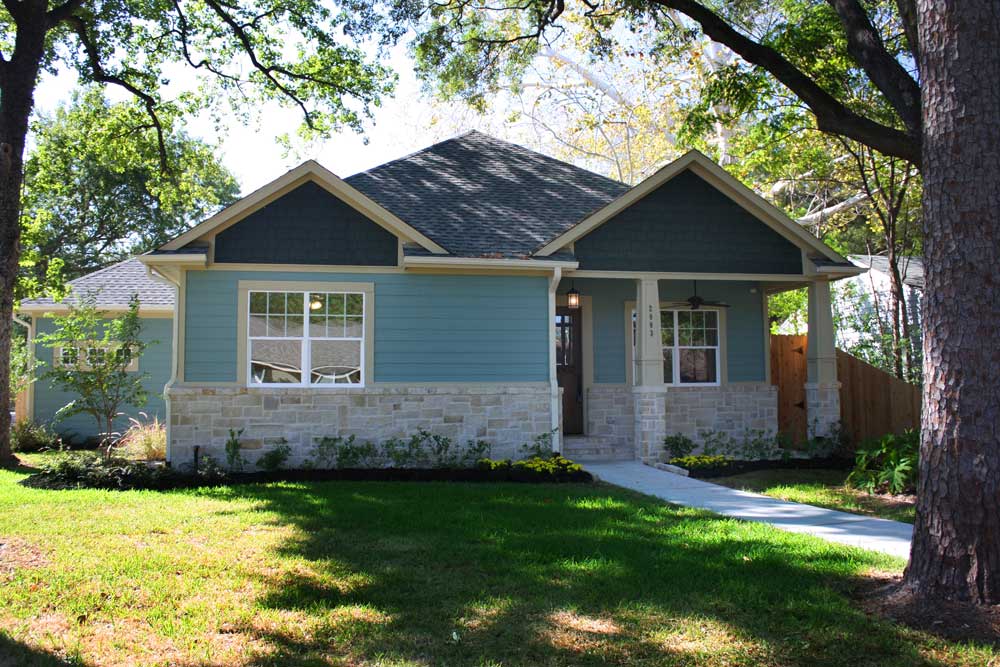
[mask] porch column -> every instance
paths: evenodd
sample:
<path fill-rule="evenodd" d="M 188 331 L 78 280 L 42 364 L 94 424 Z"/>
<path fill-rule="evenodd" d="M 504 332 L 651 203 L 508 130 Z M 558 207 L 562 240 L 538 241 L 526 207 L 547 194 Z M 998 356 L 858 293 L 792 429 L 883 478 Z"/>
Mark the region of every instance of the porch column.
<path fill-rule="evenodd" d="M 666 434 L 666 388 L 664 384 L 663 361 L 658 284 L 656 279 L 638 279 L 637 284 L 636 313 L 636 377 L 633 389 L 635 422 L 636 458 L 646 461 L 656 460 L 663 447 L 663 439 Z"/>
<path fill-rule="evenodd" d="M 806 398 L 809 434 L 818 437 L 830 436 L 839 428 L 840 418 L 839 382 L 837 378 L 837 365 L 830 285 L 828 281 L 818 280 L 811 283 L 808 288 L 808 333 Z"/>

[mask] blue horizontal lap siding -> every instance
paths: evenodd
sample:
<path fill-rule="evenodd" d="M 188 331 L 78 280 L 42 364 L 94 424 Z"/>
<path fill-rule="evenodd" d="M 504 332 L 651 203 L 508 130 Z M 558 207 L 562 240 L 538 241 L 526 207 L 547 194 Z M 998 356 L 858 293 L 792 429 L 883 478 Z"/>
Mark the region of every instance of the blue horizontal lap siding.
<path fill-rule="evenodd" d="M 574 250 L 581 269 L 671 272 L 785 274 L 801 274 L 801 250 L 691 171 L 686 170 L 575 242 Z"/>
<path fill-rule="evenodd" d="M 725 312 L 726 326 L 726 357 L 729 382 L 762 382 L 766 379 L 765 364 L 769 362 L 764 352 L 764 327 L 762 305 L 762 291 L 757 283 L 749 282 L 703 281 L 698 283 L 698 294 L 708 300 L 722 301 L 731 305 Z M 626 347 L 629 334 L 625 317 L 625 303 L 636 299 L 635 281 L 616 279 L 579 279 L 572 282 L 573 286 L 592 301 L 594 381 L 598 383 L 621 384 L 626 382 Z M 693 294 L 693 283 L 689 281 L 659 281 L 660 302 L 684 301 Z M 560 286 L 560 292 L 568 291 L 570 283 L 564 279 Z"/>
<path fill-rule="evenodd" d="M 163 396 L 164 387 L 171 375 L 172 341 L 172 320 L 168 318 L 143 318 L 141 338 L 150 344 L 139 361 L 139 373 L 149 373 L 144 382 L 148 397 L 144 406 L 127 406 L 123 411 L 126 415 L 138 418 L 141 411 L 151 418 L 156 417 L 163 421 L 167 415 Z M 96 422 L 90 415 L 78 414 L 57 422 L 53 421 L 58 410 L 73 400 L 74 396 L 51 385 L 48 379 L 39 379 L 34 386 L 34 419 L 39 422 L 51 424 L 57 432 L 81 440 L 98 436 L 99 432 Z M 53 363 L 53 350 L 36 343 L 36 358 L 45 364 L 40 373 L 51 368 Z M 54 322 L 47 318 L 40 318 L 37 324 L 37 333 L 51 333 L 55 328 Z M 116 429 L 123 432 L 129 424 L 127 417 L 123 416 L 116 423 Z"/>
<path fill-rule="evenodd" d="M 187 295 L 185 317 L 185 382 L 231 382 L 237 380 L 237 341 L 247 333 L 237 331 L 238 283 L 242 280 L 281 282 L 362 282 L 375 284 L 374 382 L 540 382 L 548 380 L 548 350 L 549 334 L 547 280 L 542 277 L 386 274 L 368 273 L 363 274 L 238 271 L 192 271 L 187 274 Z"/>

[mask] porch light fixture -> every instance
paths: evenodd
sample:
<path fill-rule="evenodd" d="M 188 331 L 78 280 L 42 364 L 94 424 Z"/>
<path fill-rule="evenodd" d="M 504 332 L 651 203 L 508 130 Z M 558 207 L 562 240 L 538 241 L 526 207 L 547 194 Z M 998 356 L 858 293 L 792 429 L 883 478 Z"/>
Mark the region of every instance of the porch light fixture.
<path fill-rule="evenodd" d="M 580 292 L 571 286 L 570 290 L 567 293 L 567 304 L 569 308 L 574 309 L 578 309 L 580 306 Z"/>

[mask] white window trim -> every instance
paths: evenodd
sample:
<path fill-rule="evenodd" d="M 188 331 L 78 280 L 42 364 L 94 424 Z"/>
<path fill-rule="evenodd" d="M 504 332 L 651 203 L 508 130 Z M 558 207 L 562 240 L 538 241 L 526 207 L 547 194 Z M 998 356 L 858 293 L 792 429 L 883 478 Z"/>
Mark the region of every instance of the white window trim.
<path fill-rule="evenodd" d="M 374 328 L 374 283 L 332 282 L 269 281 L 239 280 L 237 355 L 239 359 L 237 383 L 251 389 L 305 389 L 321 391 L 338 391 L 362 389 L 369 385 L 373 366 Z M 361 338 L 321 338 L 253 337 L 253 340 L 302 340 L 303 383 L 252 383 L 249 322 L 250 292 L 304 293 L 304 334 L 308 326 L 308 293 L 360 294 L 363 298 Z M 360 340 L 361 383 L 317 384 L 307 382 L 311 372 L 310 350 L 307 343 L 311 340 Z"/>
<path fill-rule="evenodd" d="M 87 361 L 88 355 L 90 349 L 106 349 L 113 350 L 119 348 L 121 345 L 113 344 L 109 345 L 99 342 L 94 342 L 84 341 L 70 347 L 77 349 L 78 356 L 78 362 L 73 364 L 65 364 L 62 359 L 64 349 L 68 349 L 67 346 L 58 346 L 53 348 L 53 366 L 63 368 L 72 368 L 84 371 L 93 370 Z M 139 369 L 139 355 L 133 354 L 129 363 L 125 368 L 125 372 L 137 372 Z"/>
<path fill-rule="evenodd" d="M 714 348 L 718 350 L 716 357 L 716 373 L 717 381 L 709 383 L 696 383 L 664 382 L 664 386 L 672 388 L 701 387 L 715 387 L 728 383 L 726 358 L 727 342 L 726 329 L 727 323 L 725 309 L 720 307 L 702 306 L 697 310 L 717 312 L 718 345 Z M 626 334 L 625 338 L 626 356 L 626 382 L 628 386 L 634 386 L 636 382 L 635 362 L 635 349 L 633 333 L 633 325 L 636 306 L 635 301 L 630 300 L 625 302 L 625 318 Z M 681 312 L 687 310 L 693 310 L 670 305 L 665 302 L 660 303 L 660 312 L 667 311 Z M 687 346 L 679 347 L 675 345 L 674 350 L 689 348 L 698 349 L 711 348 L 714 346 Z M 674 379 L 679 379 L 679 360 L 673 363 Z M 674 319 L 676 327 L 677 319 L 676 314 Z M 677 340 L 675 328 L 675 341 Z"/>

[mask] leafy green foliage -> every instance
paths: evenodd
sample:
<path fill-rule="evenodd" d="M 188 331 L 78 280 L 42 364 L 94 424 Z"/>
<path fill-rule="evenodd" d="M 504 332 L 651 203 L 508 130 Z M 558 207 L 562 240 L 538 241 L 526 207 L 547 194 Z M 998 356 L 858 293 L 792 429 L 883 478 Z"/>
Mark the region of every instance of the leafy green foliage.
<path fill-rule="evenodd" d="M 291 455 L 291 448 L 286 442 L 282 440 L 259 457 L 256 463 L 258 467 L 268 472 L 276 472 L 284 467 Z"/>
<path fill-rule="evenodd" d="M 491 449 L 490 443 L 484 440 L 469 440 L 464 447 L 457 447 L 451 438 L 421 429 L 415 434 L 406 439 L 394 438 L 384 441 L 380 446 L 367 441 L 359 443 L 353 435 L 348 437 L 325 437 L 318 443 L 309 464 L 315 467 L 327 467 L 335 463 L 337 468 L 364 468 L 388 465 L 394 468 L 444 468 L 456 469 L 473 467 L 478 460 L 488 455 Z"/>
<path fill-rule="evenodd" d="M 540 434 L 534 438 L 531 443 L 524 444 L 520 449 L 522 456 L 529 457 L 545 458 L 552 455 L 553 447 L 553 441 L 554 435 L 558 431 L 555 430 Z"/>
<path fill-rule="evenodd" d="M 215 156 L 215 147 L 187 134 L 182 117 L 170 111 L 159 114 L 170 171 L 162 170 L 159 140 L 144 108 L 135 102 L 110 104 L 101 90 L 93 86 L 73 96 L 72 101 L 57 108 L 53 114 L 37 116 L 31 127 L 35 140 L 26 161 L 23 199 L 20 299 L 57 288 L 59 279 L 72 279 L 162 244 L 236 199 L 240 193 L 236 180 Z"/>
<path fill-rule="evenodd" d="M 13 398 L 27 389 L 30 384 L 35 381 L 35 377 L 42 364 L 34 358 L 30 351 L 25 337 L 16 335 L 12 337 L 10 359 L 10 393 Z"/>
<path fill-rule="evenodd" d="M 663 442 L 666 455 L 671 459 L 676 458 L 684 457 L 693 453 L 697 446 L 695 442 L 690 438 L 680 433 L 665 437 Z"/>
<path fill-rule="evenodd" d="M 182 471 L 162 465 L 113 456 L 106 457 L 94 452 L 72 452 L 42 464 L 40 471 L 27 479 L 25 483 L 36 488 L 59 489 L 87 488 L 117 490 L 136 490 L 143 489 L 164 490 L 178 487 L 217 483 L 225 478 L 224 472 L 218 467 L 207 462 L 195 472 Z"/>
<path fill-rule="evenodd" d="M 225 443 L 225 453 L 227 466 L 229 470 L 242 471 L 247 463 L 247 459 L 242 454 L 242 444 L 240 439 L 244 431 L 242 428 L 238 430 L 229 429 L 228 433 L 228 437 Z"/>
<path fill-rule="evenodd" d="M 715 470 L 728 467 L 732 463 L 732 459 L 723 455 L 716 455 L 702 454 L 673 458 L 667 461 L 669 464 L 678 466 L 687 470 L 701 470 L 710 469 Z"/>
<path fill-rule="evenodd" d="M 920 436 L 918 431 L 908 430 L 901 435 L 887 434 L 878 440 L 867 443 L 857 450 L 854 467 L 847 479 L 846 484 L 870 493 L 885 492 L 896 494 L 913 491 L 917 481 Z"/>
<path fill-rule="evenodd" d="M 591 475 L 583 470 L 582 466 L 560 455 L 556 454 L 547 456 L 533 456 L 519 461 L 483 459 L 476 464 L 479 470 L 489 473 L 490 477 L 499 481 L 540 482 L 582 482 L 591 481 Z"/>
<path fill-rule="evenodd" d="M 60 360 L 43 375 L 54 385 L 77 398 L 57 412 L 58 419 L 75 414 L 88 414 L 96 420 L 104 445 L 110 445 L 121 436 L 114 431 L 114 420 L 125 406 L 141 407 L 146 403 L 147 394 L 142 381 L 149 375 L 128 370 L 133 359 L 140 358 L 149 344 L 141 338 L 142 324 L 138 314 L 139 300 L 135 294 L 130 300 L 129 309 L 118 318 L 105 318 L 94 304 L 94 295 L 81 295 L 79 304 L 70 306 L 68 314 L 54 318 L 55 328 L 53 332 L 36 336 L 38 342 L 60 353 Z"/>
<path fill-rule="evenodd" d="M 12 451 L 26 453 L 60 448 L 61 443 L 59 436 L 44 424 L 39 424 L 27 419 L 21 419 L 13 424 L 11 430 L 11 441 Z"/>

